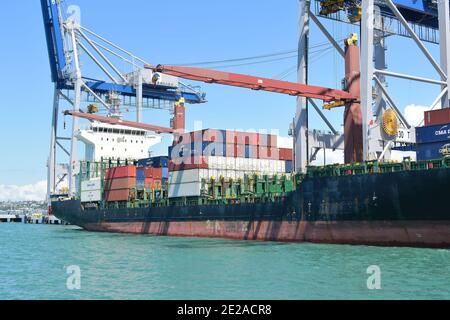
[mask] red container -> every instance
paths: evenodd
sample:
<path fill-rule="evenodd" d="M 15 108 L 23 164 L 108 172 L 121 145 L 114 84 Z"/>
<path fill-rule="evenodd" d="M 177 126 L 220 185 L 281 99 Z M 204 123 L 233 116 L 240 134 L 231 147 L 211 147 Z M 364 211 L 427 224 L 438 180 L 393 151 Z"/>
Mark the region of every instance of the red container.
<path fill-rule="evenodd" d="M 149 168 L 144 168 L 144 174 L 145 178 L 150 178 L 157 179 L 161 180 L 162 178 L 162 168 L 158 168 L 148 167 Z"/>
<path fill-rule="evenodd" d="M 253 145 L 258 145 L 259 135 L 256 133 L 248 132 L 230 131 L 226 131 L 226 143 L 228 144 Z"/>
<path fill-rule="evenodd" d="M 116 179 L 111 179 L 105 180 L 104 190 L 108 190 L 129 189 L 137 187 L 136 186 L 136 179 L 134 178 L 114 178 Z"/>
<path fill-rule="evenodd" d="M 119 190 L 111 190 L 105 191 L 105 199 L 107 202 L 122 201 L 126 201 L 131 200 L 135 198 L 135 194 L 128 189 L 121 189 Z"/>
<path fill-rule="evenodd" d="M 425 113 L 424 120 L 425 126 L 436 125 L 441 125 L 450 123 L 450 108 L 445 108 L 443 109 L 427 111 Z"/>
<path fill-rule="evenodd" d="M 221 130 L 213 129 L 206 129 L 208 130 L 204 130 L 203 133 L 202 142 L 212 142 L 225 143 L 226 139 L 226 135 L 225 131 Z"/>
<path fill-rule="evenodd" d="M 176 162 L 172 160 L 169 163 L 169 171 L 178 171 L 196 169 L 208 169 L 209 167 L 205 156 L 195 156 L 195 157 L 187 158 L 183 158 L 183 162 Z"/>
<path fill-rule="evenodd" d="M 226 144 L 226 157 L 235 157 L 244 158 L 245 156 L 245 145 L 241 144 Z"/>
<path fill-rule="evenodd" d="M 280 160 L 279 149 L 277 148 L 268 147 L 264 146 L 259 146 L 258 148 L 258 152 L 257 154 L 259 159 L 279 160 Z"/>
<path fill-rule="evenodd" d="M 276 135 L 268 134 L 259 134 L 258 140 L 258 144 L 259 146 L 270 147 L 276 147 L 277 145 L 277 137 Z"/>
<path fill-rule="evenodd" d="M 134 166 L 124 166 L 122 167 L 118 167 L 107 169 L 105 171 L 105 179 L 108 180 L 110 179 L 121 178 L 136 177 L 136 167 Z"/>
<path fill-rule="evenodd" d="M 293 159 L 293 151 L 292 149 L 280 148 L 279 151 L 279 160 L 288 161 L 292 161 Z"/>

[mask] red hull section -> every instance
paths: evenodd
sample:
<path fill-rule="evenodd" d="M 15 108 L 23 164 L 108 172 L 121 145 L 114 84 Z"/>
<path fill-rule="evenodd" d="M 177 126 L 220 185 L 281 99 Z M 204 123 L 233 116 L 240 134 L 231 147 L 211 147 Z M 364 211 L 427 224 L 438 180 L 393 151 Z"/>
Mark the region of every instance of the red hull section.
<path fill-rule="evenodd" d="M 350 221 L 328 222 L 322 221 L 316 222 L 300 221 L 221 221 L 217 221 L 159 222 L 104 222 L 84 225 L 85 229 L 93 231 L 147 234 L 163 236 L 198 237 L 223 238 L 239 240 L 252 240 L 323 243 L 394 246 L 435 247 L 450 247 L 450 221 L 372 221 L 360 222 Z"/>

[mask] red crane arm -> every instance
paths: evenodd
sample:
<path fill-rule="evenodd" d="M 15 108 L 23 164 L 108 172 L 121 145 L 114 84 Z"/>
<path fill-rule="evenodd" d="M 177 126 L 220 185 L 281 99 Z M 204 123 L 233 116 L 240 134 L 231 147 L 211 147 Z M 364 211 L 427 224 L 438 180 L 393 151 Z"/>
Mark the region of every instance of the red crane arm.
<path fill-rule="evenodd" d="M 266 91 L 318 99 L 329 102 L 332 101 L 352 101 L 358 98 L 345 91 L 321 87 L 313 86 L 290 82 L 246 75 L 193 67 L 163 66 L 160 65 L 156 67 L 147 64 L 144 68 L 151 69 L 155 72 L 159 72 L 181 78 L 210 83 L 215 83 L 238 87 L 248 88 L 254 90 L 262 90 Z"/>
<path fill-rule="evenodd" d="M 162 127 L 159 126 L 122 120 L 117 118 L 101 116 L 91 114 L 72 111 L 66 110 L 63 115 L 69 115 L 77 117 L 109 124 L 121 125 L 138 129 L 141 129 L 158 133 L 166 133 L 171 134 L 175 132 L 175 130 L 170 128 Z"/>

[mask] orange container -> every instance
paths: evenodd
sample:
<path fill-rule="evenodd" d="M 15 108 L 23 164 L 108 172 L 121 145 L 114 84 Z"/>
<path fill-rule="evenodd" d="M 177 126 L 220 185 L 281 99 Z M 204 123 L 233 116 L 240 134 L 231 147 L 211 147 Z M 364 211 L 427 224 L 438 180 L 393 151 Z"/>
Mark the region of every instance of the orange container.
<path fill-rule="evenodd" d="M 145 178 L 150 178 L 157 179 L 161 180 L 162 178 L 162 168 L 158 168 L 148 167 L 149 168 L 144 168 L 144 174 Z"/>
<path fill-rule="evenodd" d="M 293 149 L 281 148 L 279 150 L 279 160 L 290 161 L 294 160 L 293 159 Z"/>
<path fill-rule="evenodd" d="M 108 202 L 121 201 L 125 201 L 132 200 L 135 196 L 135 194 L 128 189 L 121 189 L 119 190 L 111 190 L 105 191 L 105 200 Z"/>
<path fill-rule="evenodd" d="M 263 146 L 259 146 L 258 149 L 258 158 L 260 159 L 279 160 L 280 160 L 280 153 L 278 148 L 269 147 Z"/>
<path fill-rule="evenodd" d="M 105 184 L 104 189 L 107 190 L 129 189 L 137 187 L 136 186 L 136 179 L 134 178 L 114 178 L 116 179 L 111 179 L 105 180 Z"/>
<path fill-rule="evenodd" d="M 136 177 L 136 167 L 134 166 L 124 166 L 122 167 L 118 167 L 107 169 L 105 171 L 105 179 L 108 180 L 110 179 L 121 178 Z"/>
<path fill-rule="evenodd" d="M 425 126 L 437 125 L 441 125 L 450 123 L 450 108 L 445 108 L 443 109 L 433 110 L 425 112 L 424 120 Z"/>

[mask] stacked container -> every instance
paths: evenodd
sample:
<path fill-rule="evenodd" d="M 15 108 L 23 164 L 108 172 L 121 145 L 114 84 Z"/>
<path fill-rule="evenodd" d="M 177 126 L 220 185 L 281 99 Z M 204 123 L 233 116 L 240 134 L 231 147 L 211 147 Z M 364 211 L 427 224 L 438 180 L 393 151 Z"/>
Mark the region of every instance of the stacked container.
<path fill-rule="evenodd" d="M 137 167 L 136 183 L 136 187 L 140 189 L 162 189 L 162 182 L 163 168 L 143 167 Z"/>
<path fill-rule="evenodd" d="M 138 160 L 138 165 L 136 181 L 137 188 L 142 189 L 161 189 L 165 186 L 168 179 L 168 174 L 169 158 L 164 156 L 160 156 L 144 159 Z"/>
<path fill-rule="evenodd" d="M 169 198 L 201 196 L 202 180 L 208 181 L 221 179 L 234 180 L 243 179 L 245 175 L 279 175 L 292 172 L 292 162 L 293 154 L 292 150 L 293 142 L 292 138 L 279 137 L 275 135 L 210 129 L 182 134 L 169 149 Z"/>
<path fill-rule="evenodd" d="M 100 178 L 96 178 L 94 179 L 83 181 L 81 183 L 81 187 L 80 194 L 81 202 L 85 203 L 88 202 L 97 202 L 101 201 L 102 197 L 101 179 Z"/>
<path fill-rule="evenodd" d="M 137 171 L 135 166 L 124 166 L 122 167 L 116 167 L 105 170 L 105 184 L 104 182 L 105 200 L 106 202 L 127 201 L 135 197 L 136 179 L 136 175 Z"/>
<path fill-rule="evenodd" d="M 442 158 L 448 154 L 450 147 L 450 109 L 448 108 L 430 111 L 425 112 L 425 127 L 416 127 L 417 160 L 433 160 Z"/>

